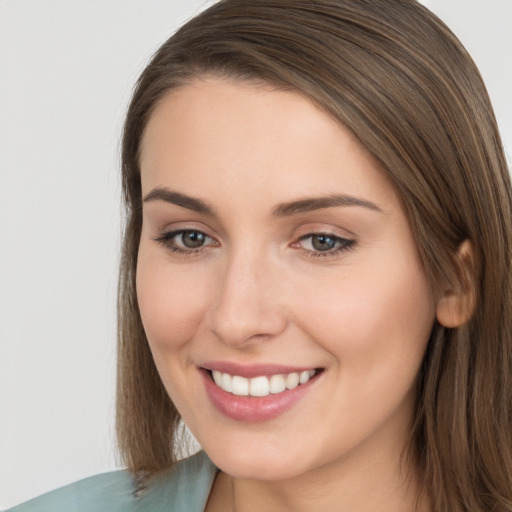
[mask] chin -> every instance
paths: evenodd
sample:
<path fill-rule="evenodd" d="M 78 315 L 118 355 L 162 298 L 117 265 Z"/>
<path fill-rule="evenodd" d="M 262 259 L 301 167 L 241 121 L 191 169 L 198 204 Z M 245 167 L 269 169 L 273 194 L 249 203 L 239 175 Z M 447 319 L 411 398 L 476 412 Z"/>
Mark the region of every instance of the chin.
<path fill-rule="evenodd" d="M 307 461 L 301 460 L 305 454 L 295 453 L 288 448 L 282 450 L 276 449 L 276 443 L 255 444 L 239 443 L 229 443 L 228 447 L 220 444 L 212 448 L 205 446 L 205 450 L 212 461 L 220 470 L 234 478 L 264 481 L 272 481 L 283 480 L 294 477 L 306 470 Z"/>
<path fill-rule="evenodd" d="M 220 470 L 236 479 L 245 480 L 268 481 L 276 481 L 285 480 L 297 476 L 297 467 L 287 463 L 276 464 L 274 460 L 270 461 L 266 461 L 262 459 L 256 460 L 244 460 L 243 454 L 239 457 L 234 457 L 224 458 L 220 461 L 212 460 Z"/>

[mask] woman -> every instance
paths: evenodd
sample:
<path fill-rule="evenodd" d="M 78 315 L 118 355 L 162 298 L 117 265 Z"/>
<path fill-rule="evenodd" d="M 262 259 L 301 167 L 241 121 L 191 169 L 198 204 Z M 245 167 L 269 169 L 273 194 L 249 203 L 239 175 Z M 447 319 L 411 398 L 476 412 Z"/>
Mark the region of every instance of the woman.
<path fill-rule="evenodd" d="M 413 0 L 334 1 L 223 0 L 186 24 L 162 46 L 140 78 L 127 115 L 123 143 L 123 183 L 127 212 L 119 306 L 118 440 L 129 471 L 95 477 L 18 508 L 82 510 L 251 510 L 512 511 L 512 360 L 511 185 L 492 110 L 478 71 L 456 38 L 439 20 Z M 181 418 L 205 451 L 176 465 Z"/>

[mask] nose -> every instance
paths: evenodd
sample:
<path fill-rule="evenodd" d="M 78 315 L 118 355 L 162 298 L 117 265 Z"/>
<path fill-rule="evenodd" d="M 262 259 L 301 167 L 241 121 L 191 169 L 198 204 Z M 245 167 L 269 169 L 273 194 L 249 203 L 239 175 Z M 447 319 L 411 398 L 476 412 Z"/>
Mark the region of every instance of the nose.
<path fill-rule="evenodd" d="M 267 340 L 277 336 L 286 329 L 287 321 L 286 311 L 282 304 L 282 296 L 278 269 L 264 258 L 256 256 L 245 251 L 226 260 L 223 264 L 223 268 L 217 277 L 218 289 L 215 300 L 210 309 L 209 316 L 210 329 L 223 343 L 235 347 L 245 347 L 253 342 Z"/>

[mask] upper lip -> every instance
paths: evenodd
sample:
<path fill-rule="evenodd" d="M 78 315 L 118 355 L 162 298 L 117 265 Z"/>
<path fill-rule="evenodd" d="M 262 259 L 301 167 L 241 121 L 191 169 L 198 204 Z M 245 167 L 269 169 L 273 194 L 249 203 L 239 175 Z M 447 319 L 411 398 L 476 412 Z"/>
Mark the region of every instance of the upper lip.
<path fill-rule="evenodd" d="M 200 365 L 201 368 L 211 371 L 217 371 L 247 378 L 251 378 L 261 376 L 266 376 L 280 374 L 299 373 L 304 371 L 314 370 L 318 368 L 314 366 L 293 366 L 265 363 L 247 365 L 228 361 L 214 361 L 210 362 L 206 362 Z"/>

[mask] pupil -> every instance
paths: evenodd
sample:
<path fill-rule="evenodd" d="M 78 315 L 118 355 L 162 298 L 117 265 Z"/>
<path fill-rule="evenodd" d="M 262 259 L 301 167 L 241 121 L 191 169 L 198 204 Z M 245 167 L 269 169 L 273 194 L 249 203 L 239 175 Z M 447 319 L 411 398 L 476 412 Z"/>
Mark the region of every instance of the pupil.
<path fill-rule="evenodd" d="M 321 251 L 327 251 L 333 249 L 335 242 L 330 236 L 324 235 L 314 235 L 312 238 L 312 244 L 315 249 Z"/>
<path fill-rule="evenodd" d="M 192 231 L 187 231 L 182 234 L 182 241 L 184 245 L 188 248 L 196 248 L 201 247 L 204 243 L 205 239 L 205 235 L 203 233 Z"/>

